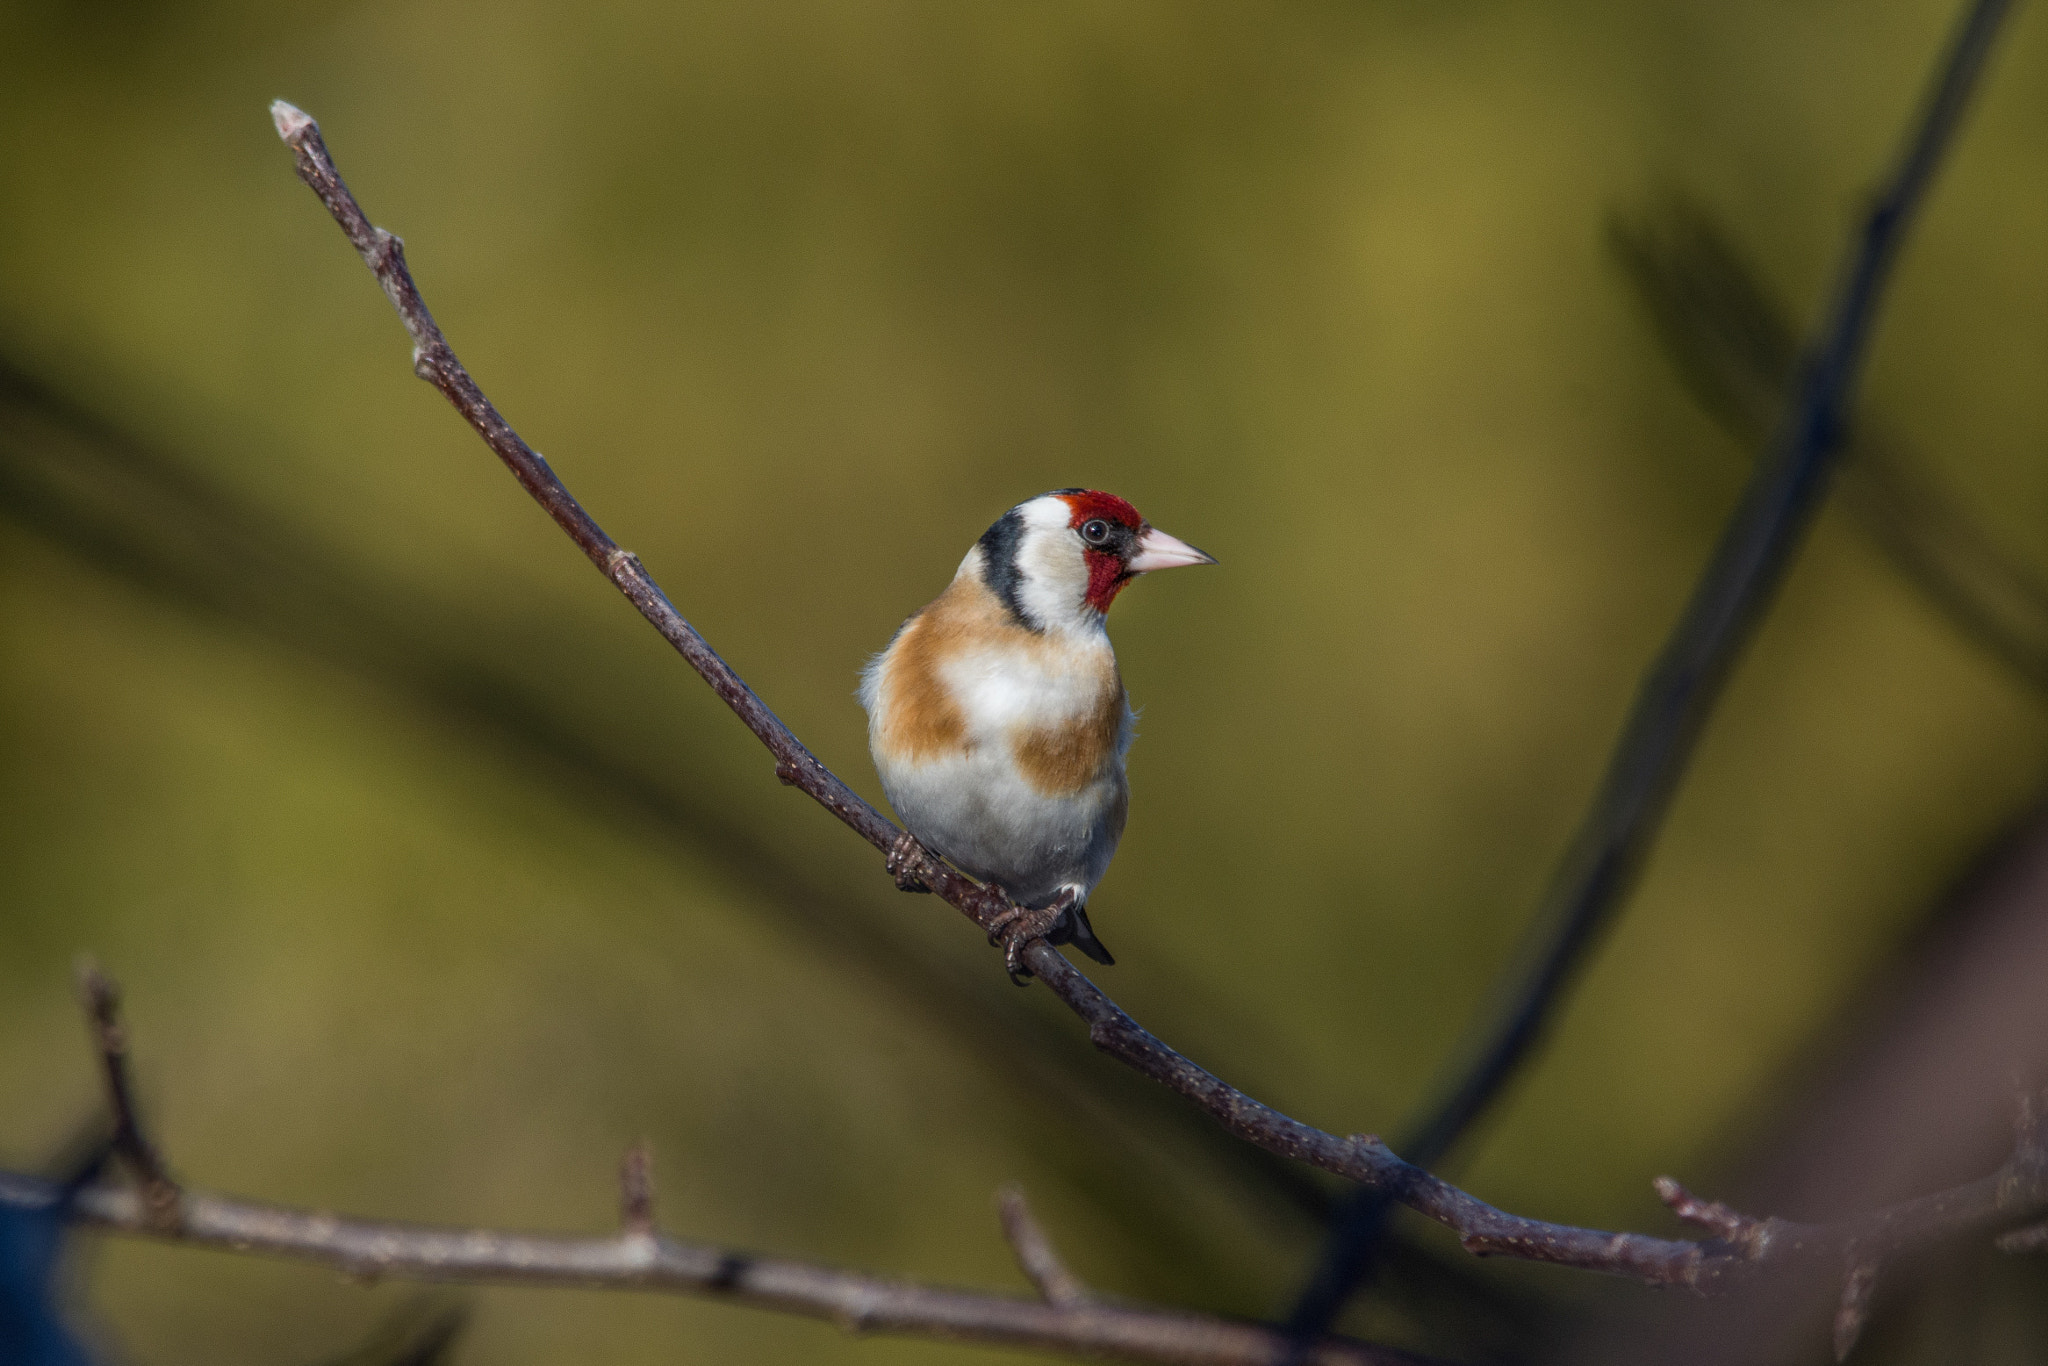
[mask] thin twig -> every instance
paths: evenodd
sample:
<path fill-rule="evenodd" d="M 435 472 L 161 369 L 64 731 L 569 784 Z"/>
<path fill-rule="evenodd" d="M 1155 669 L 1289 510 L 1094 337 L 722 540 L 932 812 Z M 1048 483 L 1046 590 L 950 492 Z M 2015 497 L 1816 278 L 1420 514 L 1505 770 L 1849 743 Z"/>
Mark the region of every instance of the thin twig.
<path fill-rule="evenodd" d="M 1661 1176 L 1653 1180 L 1653 1187 L 1660 1198 L 1679 1219 L 1707 1229 L 1729 1244 L 1742 1248 L 1752 1255 L 1759 1253 L 1770 1233 L 1770 1221 L 1757 1219 L 1739 1212 L 1724 1204 L 1695 1196 L 1673 1178 Z"/>
<path fill-rule="evenodd" d="M 628 1148 L 620 1164 L 621 1230 L 629 1236 L 645 1237 L 654 1235 L 657 1228 L 655 1206 L 656 1195 L 653 1171 L 652 1143 L 644 1138 Z"/>
<path fill-rule="evenodd" d="M 1507 1214 L 1403 1160 L 1374 1136 L 1339 1137 L 1286 1116 L 1222 1082 L 1145 1031 L 1050 945 L 1039 939 L 1025 948 L 1025 963 L 1087 1025 L 1094 1045 L 1194 1102 L 1231 1132 L 1278 1155 L 1305 1162 L 1385 1193 L 1455 1232 L 1467 1250 L 1598 1271 L 1656 1284 L 1715 1291 L 1746 1280 L 1767 1264 L 1841 1248 L 1863 1226 L 1858 1220 L 1836 1226 L 1779 1225 L 1788 1232 L 1755 1257 L 1730 1247 L 1571 1227 Z M 316 126 L 306 114 L 281 101 L 272 107 L 280 133 L 297 154 L 299 171 L 343 227 L 393 300 L 417 346 L 415 369 L 448 396 L 529 491 L 769 748 L 785 781 L 799 787 L 886 854 L 902 833 L 813 757 L 674 609 L 633 557 L 616 546 L 576 503 L 547 466 L 504 422 L 448 348 L 407 273 L 398 239 L 371 226 L 334 169 Z M 2028 1194 L 2022 1209 L 1999 1203 L 1996 1190 L 1982 1183 L 1930 1198 L 1939 1207 L 1912 1202 L 1886 1213 L 1920 1237 L 2027 1217 L 2036 1204 L 2048 1210 L 2048 1181 L 2013 1187 Z M 928 855 L 916 873 L 933 891 L 983 926 L 1006 902 Z"/>
<path fill-rule="evenodd" d="M 1909 227 L 1977 84 L 2011 0 L 1971 0 L 1890 178 L 1863 222 L 1823 324 L 1808 349 L 1798 388 L 1655 665 L 1646 675 L 1604 775 L 1536 919 L 1536 944 L 1512 968 L 1497 1009 L 1452 1085 L 1402 1147 L 1419 1166 L 1435 1166 L 1487 1111 L 1536 1046 L 1576 973 L 1633 888 L 1707 719 L 1785 574 L 1824 493 L 1883 293 Z M 1329 1327 L 1362 1276 L 1390 1208 L 1383 1196 L 1364 1190 L 1341 1211 L 1289 1320 L 1305 1341 Z"/>
<path fill-rule="evenodd" d="M 176 1230 L 180 1219 L 181 1193 L 142 1126 L 128 1071 L 126 1033 L 119 1019 L 119 994 L 117 986 L 91 960 L 81 960 L 76 973 L 79 996 L 91 1030 L 114 1128 L 109 1146 L 140 1186 L 146 1211 L 159 1231 Z"/>
<path fill-rule="evenodd" d="M 2048 1249 L 2048 1223 L 2040 1223 L 2012 1231 L 2002 1235 L 1995 1240 L 1995 1245 L 2000 1251 L 2017 1254 L 2040 1252 Z"/>
<path fill-rule="evenodd" d="M 1011 1183 L 998 1190 L 998 1208 L 1003 1231 L 1020 1269 L 1046 1302 L 1057 1307 L 1071 1307 L 1088 1303 L 1092 1298 L 1083 1284 L 1065 1265 L 1030 1209 L 1021 1185 Z"/>
<path fill-rule="evenodd" d="M 900 1334 L 1151 1362 L 1212 1363 L 1216 1366 L 1271 1366 L 1285 1346 L 1282 1335 L 1268 1326 L 1190 1313 L 1098 1303 L 1061 1307 L 1028 1298 L 929 1286 L 656 1235 L 644 1239 L 558 1236 L 366 1221 L 187 1190 L 184 1221 L 174 1232 L 158 1228 L 141 1198 L 122 1188 L 98 1184 L 78 1192 L 73 1203 L 77 1221 L 113 1232 L 156 1237 L 183 1245 L 314 1262 L 359 1278 L 588 1287 L 692 1294 L 835 1322 L 850 1332 Z M 1330 1342 L 1316 1360 L 1331 1366 L 1420 1366 L 1423 1358 L 1359 1342 Z M 56 1183 L 23 1174 L 0 1172 L 0 1203 L 18 1209 L 44 1210 L 62 1195 Z"/>
<path fill-rule="evenodd" d="M 1852 1250 L 1837 1310 L 1833 1322 L 1832 1339 L 1835 1357 L 1838 1362 L 1846 1360 L 1859 1338 L 1868 1319 L 1875 1293 L 1880 1266 L 1877 1261 L 1865 1259 Z"/>

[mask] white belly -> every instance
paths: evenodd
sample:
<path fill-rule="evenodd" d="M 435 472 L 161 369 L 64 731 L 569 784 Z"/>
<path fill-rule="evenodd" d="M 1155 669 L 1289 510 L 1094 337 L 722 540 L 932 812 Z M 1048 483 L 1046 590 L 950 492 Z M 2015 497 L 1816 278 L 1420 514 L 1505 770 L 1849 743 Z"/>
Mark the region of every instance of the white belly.
<path fill-rule="evenodd" d="M 980 880 L 997 882 L 1015 899 L 1027 905 L 1044 903 L 1069 886 L 1084 900 L 1106 870 L 1121 834 L 1125 811 L 1125 784 L 1121 762 L 1079 792 L 1050 797 L 1035 792 L 1003 750 L 980 749 L 919 764 L 877 764 L 886 794 L 912 833 L 929 847 Z"/>

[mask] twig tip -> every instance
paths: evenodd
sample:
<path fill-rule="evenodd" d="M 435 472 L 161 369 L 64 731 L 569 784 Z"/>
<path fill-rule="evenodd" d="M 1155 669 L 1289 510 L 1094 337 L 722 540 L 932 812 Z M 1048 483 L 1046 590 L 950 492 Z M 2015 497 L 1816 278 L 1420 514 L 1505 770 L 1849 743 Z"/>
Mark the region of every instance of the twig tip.
<path fill-rule="evenodd" d="M 2002 1252 L 2015 1254 L 2040 1252 L 2048 1249 L 2048 1223 L 2038 1223 L 2001 1234 L 1995 1241 L 1995 1246 Z"/>
<path fill-rule="evenodd" d="M 1852 1266 L 1845 1281 L 1833 1328 L 1833 1346 L 1837 1363 L 1845 1361 L 1859 1339 L 1868 1319 L 1876 1285 L 1878 1267 L 1874 1261 L 1861 1261 Z"/>
<path fill-rule="evenodd" d="M 629 1147 L 623 1156 L 620 1167 L 621 1223 L 626 1234 L 651 1235 L 656 1227 L 652 1148 L 649 1140 L 643 1138 Z"/>
<path fill-rule="evenodd" d="M 288 144 L 293 143 L 309 129 L 317 130 L 317 123 L 302 110 L 285 100 L 277 99 L 271 103 L 270 112 L 280 138 Z"/>
<path fill-rule="evenodd" d="M 75 961 L 74 972 L 78 999 L 92 1031 L 95 1044 L 103 1054 L 125 1053 L 125 1035 L 120 1022 L 121 995 L 119 986 L 90 955 L 82 955 Z"/>

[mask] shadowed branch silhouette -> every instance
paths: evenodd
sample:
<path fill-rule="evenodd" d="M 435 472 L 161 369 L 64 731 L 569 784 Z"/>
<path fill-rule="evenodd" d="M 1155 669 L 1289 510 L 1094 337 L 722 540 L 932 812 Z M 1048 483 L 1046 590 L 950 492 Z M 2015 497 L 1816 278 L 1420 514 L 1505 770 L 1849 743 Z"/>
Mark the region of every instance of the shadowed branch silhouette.
<path fill-rule="evenodd" d="M 1595 794 L 1548 890 L 1523 949 L 1497 986 L 1489 1008 L 1443 1092 L 1402 1145 L 1419 1167 L 1439 1164 L 1487 1113 L 1537 1047 L 1583 965 L 1630 896 L 1713 709 L 1782 582 L 1828 487 L 1881 301 L 1909 227 L 1958 128 L 1993 47 L 2010 0 L 1973 0 L 1964 11 L 1887 181 L 1859 226 L 1824 317 L 1806 348 L 1787 402 L 1775 406 L 1771 437 L 1666 643 L 1644 678 Z M 1340 1212 L 1288 1320 L 1298 1342 L 1309 1342 L 1328 1329 L 1366 1273 L 1392 1208 L 1387 1193 L 1368 1189 L 1355 1194 Z"/>
<path fill-rule="evenodd" d="M 1695 399 L 1746 450 L 1761 445 L 1797 378 L 1797 343 L 1788 312 L 1716 217 L 1697 202 L 1675 195 L 1647 213 L 1610 222 L 1610 244 L 1649 314 L 1667 353 Z M 1965 637 L 2040 693 L 2048 694 L 2048 578 L 2001 547 L 1924 471 L 1927 463 L 1896 438 L 1860 417 L 1837 457 L 1835 498 L 1899 571 Z"/>

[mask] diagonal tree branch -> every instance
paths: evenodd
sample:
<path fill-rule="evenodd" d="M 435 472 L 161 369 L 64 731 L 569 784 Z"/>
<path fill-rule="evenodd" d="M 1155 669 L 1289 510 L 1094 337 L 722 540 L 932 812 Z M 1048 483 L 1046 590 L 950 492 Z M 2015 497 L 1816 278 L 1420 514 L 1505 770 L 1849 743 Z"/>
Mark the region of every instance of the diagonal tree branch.
<path fill-rule="evenodd" d="M 1579 1228 L 1507 1214 L 1405 1161 L 1373 1135 L 1335 1136 L 1280 1113 L 1222 1082 L 1148 1033 L 1042 939 L 1026 949 L 1027 966 L 1088 1025 L 1094 1045 L 1193 1101 L 1230 1131 L 1270 1151 L 1322 1168 L 1392 1197 L 1452 1230 L 1469 1251 L 1604 1272 L 1650 1283 L 1714 1292 L 1747 1282 L 1769 1269 L 1857 1247 L 1884 1250 L 1938 1237 L 2027 1221 L 2048 1206 L 2048 1163 L 2028 1148 L 1991 1178 L 1838 1225 L 1802 1225 L 1768 1219 L 1769 1236 L 1748 1249 L 1717 1239 L 1695 1242 Z M 428 313 L 406 268 L 398 238 L 372 227 L 339 177 L 312 118 L 281 100 L 272 109 L 280 134 L 296 153 L 300 174 L 322 199 L 392 298 L 415 344 L 415 371 L 442 390 L 579 546 L 719 693 L 776 757 L 778 777 L 803 790 L 886 853 L 902 833 L 814 758 L 685 621 L 631 555 L 618 547 L 577 504 L 547 466 L 504 422 L 454 356 Z M 919 859 L 918 878 L 984 928 L 1005 902 L 928 854 Z"/>
<path fill-rule="evenodd" d="M 1808 347 L 1796 391 L 1659 657 L 1644 679 L 1601 782 L 1535 920 L 1532 941 L 1497 993 L 1497 1007 L 1449 1088 L 1403 1145 L 1418 1165 L 1435 1166 L 1483 1116 L 1534 1050 L 1578 971 L 1633 889 L 1712 709 L 1785 576 L 1826 489 L 1880 302 L 1910 226 L 1982 73 L 2011 0 L 1970 0 L 1890 177 L 1862 223 L 1822 325 Z M 1356 1194 L 1338 1217 L 1289 1320 L 1301 1340 L 1311 1340 L 1331 1324 L 1365 1272 L 1390 1208 L 1383 1195 L 1369 1190 Z"/>
<path fill-rule="evenodd" d="M 1330 1206 L 1323 1186 L 1299 1168 L 1236 1142 L 1134 1076 L 1096 1066 L 1057 1021 L 1007 990 L 965 974 L 955 953 L 938 954 L 866 899 L 784 857 L 732 809 L 674 780 L 674 764 L 649 765 L 566 714 L 512 652 L 467 644 L 466 611 L 396 590 L 303 524 L 243 501 L 158 445 L 128 432 L 26 370 L 0 350 L 0 513 L 104 572 L 182 608 L 236 626 L 374 681 L 544 774 L 549 791 L 599 799 L 622 831 L 684 849 L 755 895 L 755 903 L 836 964 L 858 964 L 859 975 L 975 1053 L 1001 1082 L 1035 1104 L 1051 1094 L 1080 1130 L 1107 1140 L 1086 1164 L 1149 1162 L 1154 1138 L 1192 1145 L 1204 1171 L 1230 1180 L 1260 1209 L 1280 1208 L 1320 1225 Z M 1173 1193 L 1144 1182 L 1106 1182 L 1122 1222 L 1186 1250 Z M 528 620 L 529 631 L 544 638 L 564 623 Z"/>
<path fill-rule="evenodd" d="M 770 750 L 780 782 L 801 789 L 881 852 L 888 853 L 904 833 L 821 763 L 680 614 L 633 554 L 623 549 L 589 516 L 541 456 L 509 426 L 456 358 L 421 297 L 405 264 L 402 240 L 370 223 L 334 167 L 314 120 L 295 107 L 279 99 L 271 110 L 279 135 L 294 151 L 299 175 L 320 198 L 384 288 L 414 344 L 413 371 L 443 393 L 542 508 Z M 913 854 L 908 872 L 986 929 L 1009 903 L 929 855 Z"/>

